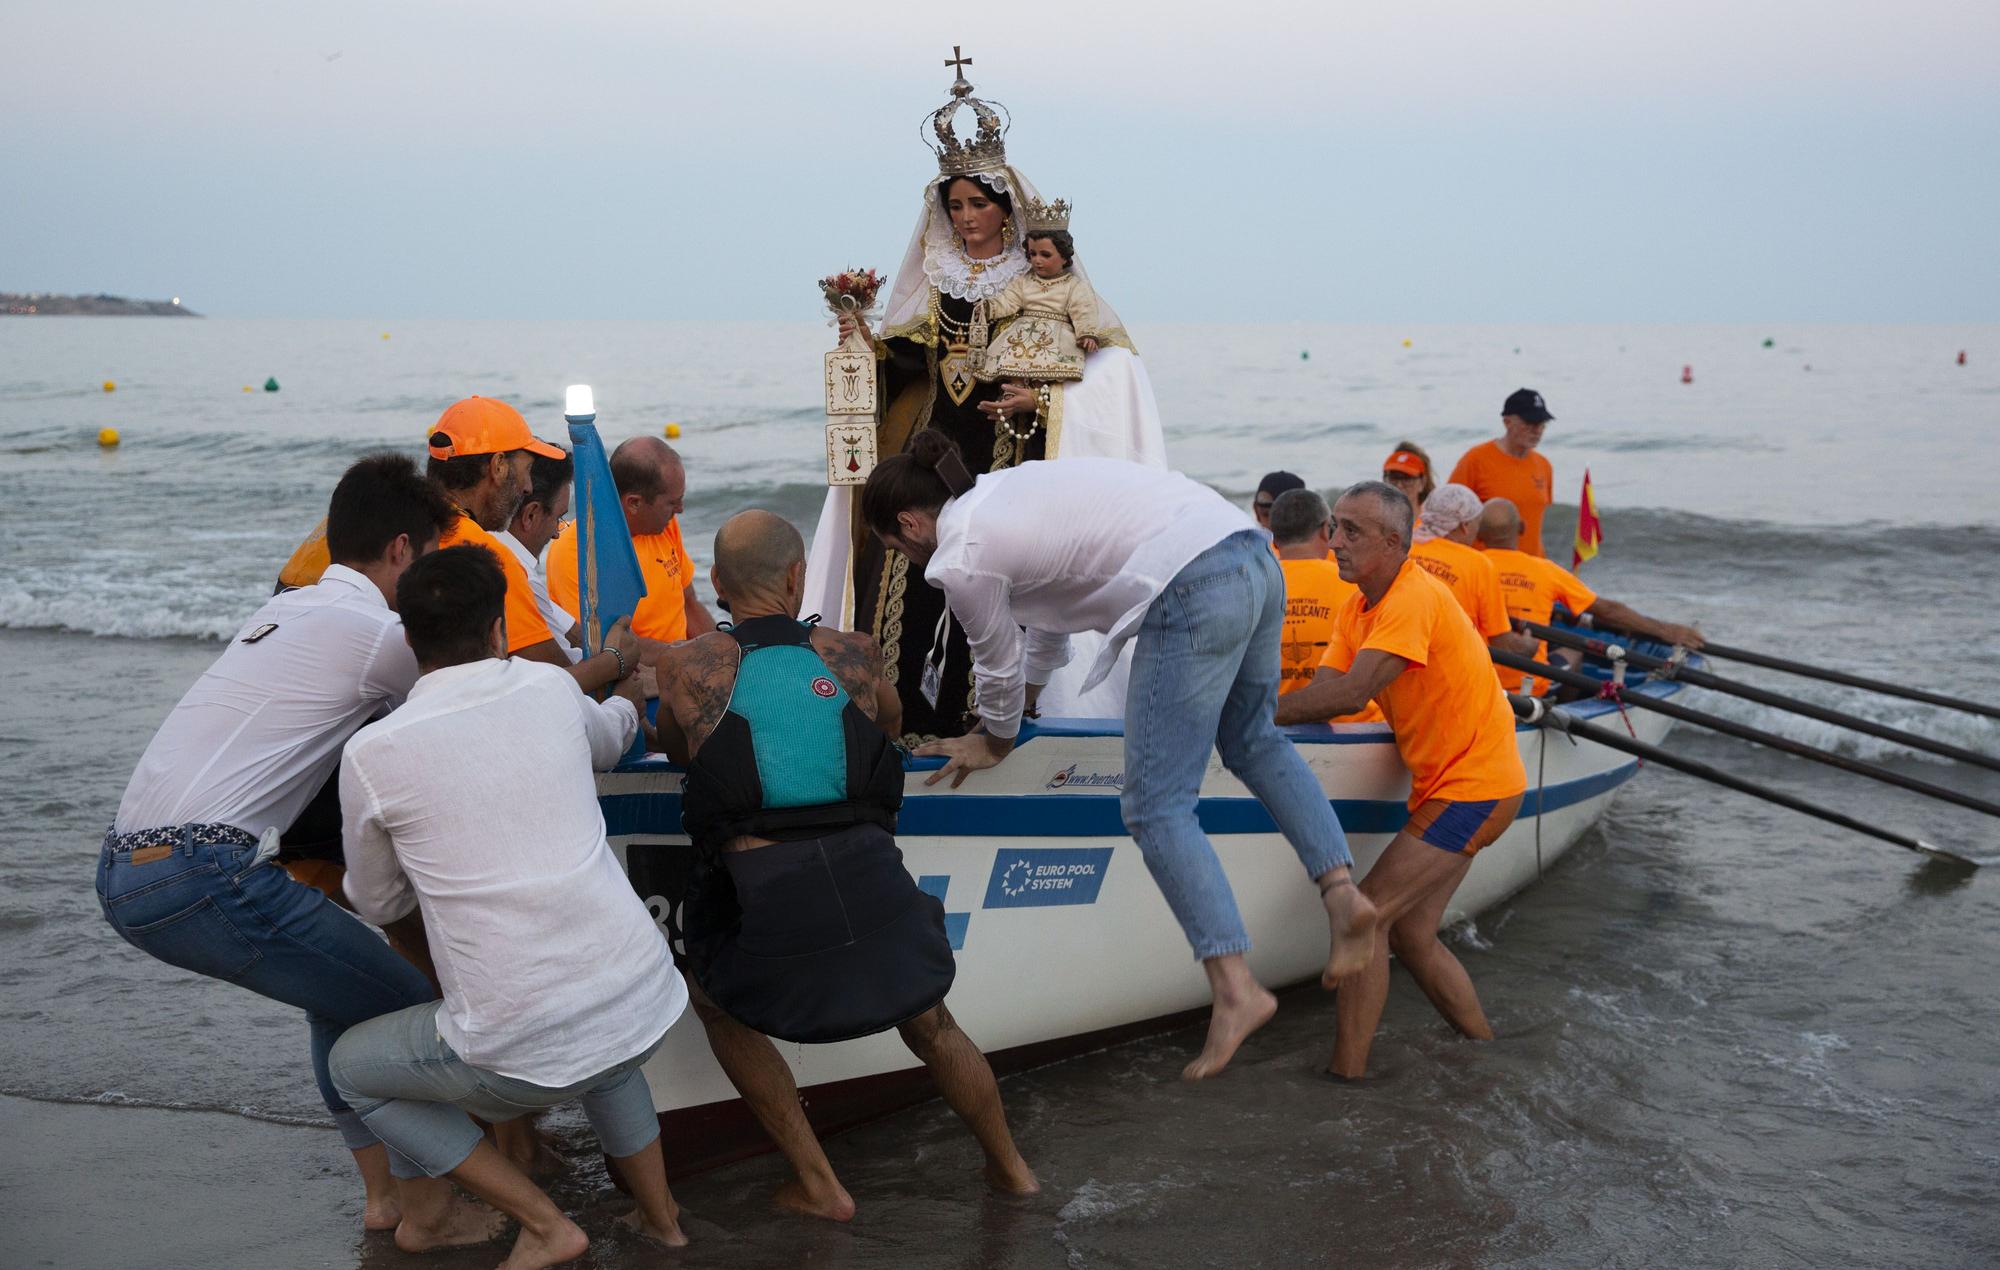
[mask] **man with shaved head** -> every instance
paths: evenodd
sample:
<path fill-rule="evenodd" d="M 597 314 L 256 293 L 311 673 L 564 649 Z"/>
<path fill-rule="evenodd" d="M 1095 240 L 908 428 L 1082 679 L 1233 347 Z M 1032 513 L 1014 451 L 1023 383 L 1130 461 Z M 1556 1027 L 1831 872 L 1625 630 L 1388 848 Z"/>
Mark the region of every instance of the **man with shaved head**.
<path fill-rule="evenodd" d="M 1548 558 L 1519 550 L 1524 521 L 1516 505 L 1507 498 L 1492 498 L 1484 504 L 1478 523 L 1478 538 L 1484 554 L 1497 568 L 1505 608 L 1510 618 L 1548 624 L 1558 602 L 1578 619 L 1587 618 L 1606 626 L 1665 643 L 1699 650 L 1704 640 L 1694 627 L 1650 618 L 1624 604 L 1596 594 L 1573 573 Z M 1517 680 L 1522 691 L 1539 697 L 1549 690 L 1548 679 L 1502 668 L 1502 682 L 1512 691 Z M 1533 659 L 1548 664 L 1550 651 L 1546 642 L 1537 641 Z M 1563 660 L 1574 667 L 1581 655 L 1562 649 Z"/>
<path fill-rule="evenodd" d="M 1511 825 L 1525 790 L 1525 770 L 1515 743 L 1514 716 L 1496 679 L 1485 640 L 1447 586 L 1409 555 L 1413 510 L 1407 497 L 1385 483 L 1370 480 L 1349 488 L 1334 504 L 1332 546 L 1341 576 L 1358 587 L 1338 610 L 1322 664 L 1312 684 L 1278 698 L 1278 723 L 1306 722 L 1352 711 L 1371 699 L 1382 708 L 1412 781 L 1408 820 L 1359 884 L 1381 915 L 1376 952 L 1361 971 L 1340 980 L 1336 1007 L 1337 1035 L 1329 1071 L 1339 1078 L 1361 1078 L 1386 999 L 1391 950 L 1453 1027 L 1470 1039 L 1491 1039 L 1492 1033 L 1464 968 L 1436 936 L 1444 909 L 1477 852 Z"/>
<path fill-rule="evenodd" d="M 655 437 L 635 437 L 622 442 L 611 452 L 610 467 L 647 588 L 631 620 L 631 629 L 640 639 L 640 660 L 652 665 L 665 645 L 714 630 L 714 621 L 696 597 L 692 562 L 684 546 L 678 519 L 684 505 L 688 480 L 682 458 L 670 445 Z M 549 594 L 555 603 L 571 613 L 579 612 L 578 556 L 574 525 L 572 521 L 548 547 L 546 570 Z"/>
<path fill-rule="evenodd" d="M 1040 1187 L 1012 1142 L 992 1069 L 943 1004 L 956 970 L 941 902 L 915 887 L 892 836 L 902 799 L 901 704 L 873 637 L 800 622 L 805 572 L 805 547 L 795 527 L 774 513 L 752 509 L 729 519 L 716 535 L 712 583 L 735 622 L 729 630 L 704 634 L 664 650 L 658 662 L 660 739 L 667 754 L 687 767 L 682 820 L 699 856 L 684 922 L 695 1004 L 717 1060 L 798 1175 L 778 1192 L 781 1205 L 842 1222 L 855 1212 L 801 1109 L 794 1079 L 768 1037 L 804 1043 L 831 1042 L 897 1029 L 986 1152 L 986 1179 L 996 1190 L 1023 1195 Z"/>

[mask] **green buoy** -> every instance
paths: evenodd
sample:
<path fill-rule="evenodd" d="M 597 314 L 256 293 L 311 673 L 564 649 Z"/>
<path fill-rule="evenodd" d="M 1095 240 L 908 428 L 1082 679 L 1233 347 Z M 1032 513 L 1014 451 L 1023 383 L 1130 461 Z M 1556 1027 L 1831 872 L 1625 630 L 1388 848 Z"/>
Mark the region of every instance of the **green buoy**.
<path fill-rule="evenodd" d="M 1775 339 L 1767 337 L 1763 340 L 1762 347 L 1767 348 L 1773 348 L 1775 345 Z"/>
<path fill-rule="evenodd" d="M 280 391 L 280 386 L 275 377 L 269 377 L 265 382 L 263 386 L 263 391 L 274 393 Z"/>

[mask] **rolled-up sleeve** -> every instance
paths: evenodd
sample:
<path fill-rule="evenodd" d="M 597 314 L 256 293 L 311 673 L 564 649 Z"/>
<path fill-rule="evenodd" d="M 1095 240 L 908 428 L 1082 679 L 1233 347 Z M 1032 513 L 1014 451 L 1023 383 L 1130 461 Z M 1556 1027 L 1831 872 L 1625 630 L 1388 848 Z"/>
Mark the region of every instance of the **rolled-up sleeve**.
<path fill-rule="evenodd" d="M 383 820 L 380 803 L 362 762 L 357 761 L 356 751 L 351 745 L 343 755 L 339 783 L 342 810 L 345 871 L 342 887 L 356 915 L 380 926 L 408 915 L 417 907 L 417 898 L 395 854 L 392 841 Z"/>
<path fill-rule="evenodd" d="M 1071 661 L 1073 655 L 1070 636 L 1026 627 L 1025 634 L 1025 676 L 1027 684 L 1046 685 L 1053 674 Z"/>
<path fill-rule="evenodd" d="M 973 657 L 976 709 L 988 734 L 1009 740 L 1018 734 L 1024 706 L 1027 663 L 1024 654 L 1025 641 L 1021 626 L 1014 620 L 1006 580 L 991 574 L 953 572 L 938 580 L 947 595 L 952 614 L 964 632 Z"/>
<path fill-rule="evenodd" d="M 639 729 L 637 712 L 631 701 L 615 695 L 600 703 L 579 691 L 577 697 L 589 745 L 592 765 L 595 770 L 606 771 L 616 767 L 630 746 Z"/>

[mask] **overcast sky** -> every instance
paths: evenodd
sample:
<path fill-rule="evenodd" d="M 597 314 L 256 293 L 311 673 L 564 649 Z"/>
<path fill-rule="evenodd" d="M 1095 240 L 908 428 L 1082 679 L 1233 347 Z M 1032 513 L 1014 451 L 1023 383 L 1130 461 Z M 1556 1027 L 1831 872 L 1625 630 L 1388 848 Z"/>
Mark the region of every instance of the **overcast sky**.
<path fill-rule="evenodd" d="M 890 269 L 899 260 L 934 162 L 917 129 L 951 82 L 942 60 L 962 43 L 978 90 L 1012 110 L 1009 154 L 1045 193 L 1073 199 L 1076 236 L 1098 283 L 1134 321 L 2000 321 L 2000 3 L 1712 0 L 1166 5 L 1134 0 L 1009 5 L 495 0 L 297 5 L 241 0 L 0 0 L 0 290 L 99 291 L 183 300 L 211 315 L 328 317 L 817 318 L 813 278 L 848 263 Z"/>

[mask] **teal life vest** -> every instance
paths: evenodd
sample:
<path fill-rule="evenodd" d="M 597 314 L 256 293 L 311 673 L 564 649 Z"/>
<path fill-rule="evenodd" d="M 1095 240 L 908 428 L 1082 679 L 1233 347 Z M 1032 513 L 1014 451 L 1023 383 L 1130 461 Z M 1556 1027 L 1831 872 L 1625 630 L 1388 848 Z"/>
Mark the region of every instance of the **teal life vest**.
<path fill-rule="evenodd" d="M 811 646 L 811 624 L 775 615 L 746 620 L 727 630 L 742 651 L 726 712 L 690 763 L 683 789 L 683 827 L 697 846 L 714 845 L 745 834 L 784 842 L 816 837 L 859 824 L 874 823 L 893 833 L 903 793 L 902 755 L 895 745 L 860 709 Z"/>

